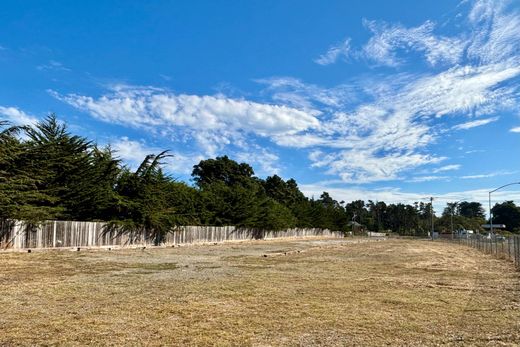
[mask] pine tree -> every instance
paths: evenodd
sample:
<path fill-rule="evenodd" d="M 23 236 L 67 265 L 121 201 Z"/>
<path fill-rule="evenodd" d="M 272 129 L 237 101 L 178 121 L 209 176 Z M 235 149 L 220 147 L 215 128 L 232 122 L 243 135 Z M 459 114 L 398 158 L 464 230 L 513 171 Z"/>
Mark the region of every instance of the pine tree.
<path fill-rule="evenodd" d="M 27 153 L 28 151 L 27 144 L 19 140 L 17 134 L 25 128 L 21 127 L 12 127 L 6 122 L 0 121 L 0 127 L 4 127 L 0 134 L 0 219 L 14 219 L 23 220 L 29 223 L 35 223 L 54 218 L 61 209 L 51 206 L 55 199 L 45 192 L 38 189 L 38 185 L 44 181 L 45 177 L 43 177 L 37 172 L 33 171 L 28 162 Z"/>

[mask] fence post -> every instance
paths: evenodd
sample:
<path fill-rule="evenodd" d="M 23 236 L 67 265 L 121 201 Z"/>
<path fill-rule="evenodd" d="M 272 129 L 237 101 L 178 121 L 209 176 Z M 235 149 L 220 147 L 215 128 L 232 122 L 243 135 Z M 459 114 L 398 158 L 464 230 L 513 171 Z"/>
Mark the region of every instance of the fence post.
<path fill-rule="evenodd" d="M 519 266 L 520 268 L 520 236 L 514 236 L 514 242 L 515 262 L 516 266 Z"/>

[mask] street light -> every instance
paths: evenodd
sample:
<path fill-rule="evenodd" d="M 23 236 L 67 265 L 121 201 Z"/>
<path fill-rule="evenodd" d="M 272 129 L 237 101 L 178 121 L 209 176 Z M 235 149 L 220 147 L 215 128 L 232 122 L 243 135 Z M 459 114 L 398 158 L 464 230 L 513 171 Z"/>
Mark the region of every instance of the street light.
<path fill-rule="evenodd" d="M 505 187 L 518 184 L 520 185 L 520 182 L 512 182 L 514 183 L 510 183 L 497 188 L 491 191 L 489 191 L 489 204 L 490 222 L 490 234 L 493 235 L 493 214 L 491 208 L 491 193 L 495 192 Z"/>

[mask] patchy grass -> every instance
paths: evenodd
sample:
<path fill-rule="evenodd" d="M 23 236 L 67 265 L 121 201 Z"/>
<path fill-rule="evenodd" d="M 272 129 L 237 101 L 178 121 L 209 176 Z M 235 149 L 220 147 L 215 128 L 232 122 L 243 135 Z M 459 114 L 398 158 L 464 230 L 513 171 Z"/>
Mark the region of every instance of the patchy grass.
<path fill-rule="evenodd" d="M 355 243 L 342 240 L 289 241 L 285 240 L 206 246 L 136 250 L 74 252 L 16 253 L 0 254 L 0 345 L 100 345 L 295 346 L 395 345 L 404 346 L 433 345 L 507 345 L 520 345 L 520 277 L 508 262 L 493 259 L 472 249 L 457 245 L 424 241 L 399 240 Z"/>

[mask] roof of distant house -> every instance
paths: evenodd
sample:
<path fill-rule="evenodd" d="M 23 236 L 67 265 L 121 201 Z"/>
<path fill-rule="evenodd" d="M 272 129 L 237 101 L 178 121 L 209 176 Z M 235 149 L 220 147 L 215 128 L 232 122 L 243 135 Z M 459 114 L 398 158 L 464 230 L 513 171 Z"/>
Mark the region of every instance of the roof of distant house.
<path fill-rule="evenodd" d="M 504 224 L 492 224 L 492 227 L 495 229 L 505 229 L 506 227 L 506 225 Z M 491 225 L 489 224 L 484 224 L 480 226 L 485 229 L 490 229 L 491 227 Z"/>

